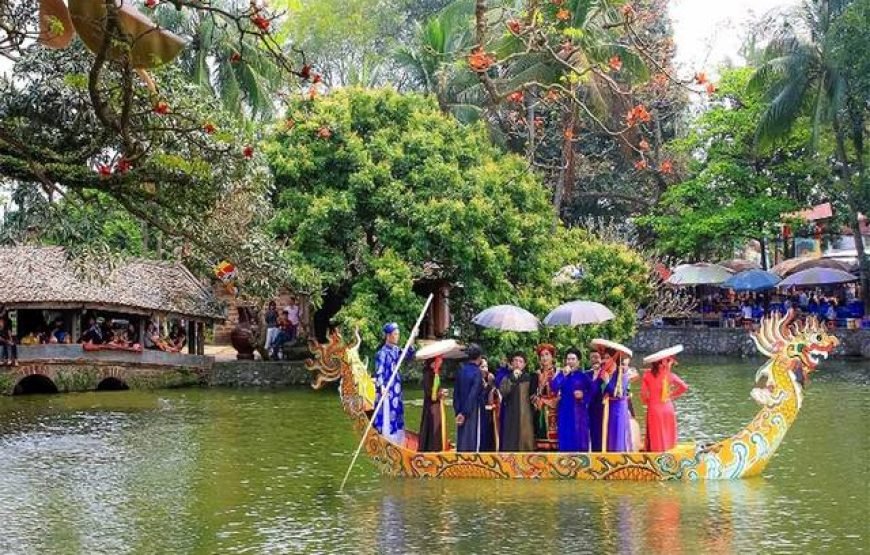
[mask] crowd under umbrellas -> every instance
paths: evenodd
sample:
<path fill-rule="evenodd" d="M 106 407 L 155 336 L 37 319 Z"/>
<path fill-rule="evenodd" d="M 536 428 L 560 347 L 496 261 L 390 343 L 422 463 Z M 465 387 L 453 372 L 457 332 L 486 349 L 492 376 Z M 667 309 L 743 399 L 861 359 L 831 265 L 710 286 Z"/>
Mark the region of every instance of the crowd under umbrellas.
<path fill-rule="evenodd" d="M 864 315 L 863 305 L 857 298 L 854 283 L 859 279 L 844 262 L 825 258 L 807 258 L 794 262 L 790 260 L 767 271 L 748 264 L 742 266 L 733 261 L 728 261 L 728 266 L 706 263 L 686 264 L 675 267 L 665 283 L 684 294 L 688 293 L 698 300 L 699 323 L 729 327 L 741 323 L 747 326 L 757 322 L 762 316 L 775 312 L 784 313 L 793 308 L 798 314 L 811 315 L 828 322 L 830 326 L 857 327 Z M 730 267 L 743 268 L 736 272 Z"/>
<path fill-rule="evenodd" d="M 681 345 L 652 355 L 643 361 L 655 367 L 642 379 L 640 400 L 648 406 L 646 439 L 642 440 L 632 404 L 630 383 L 641 378 L 630 365 L 631 349 L 602 337 L 591 341 L 588 367 L 581 367 L 581 352 L 575 347 L 560 348 L 544 342 L 535 349 L 537 368 L 529 369 L 529 356 L 522 352 L 512 353 L 504 365 L 491 370 L 484 352 L 477 344 L 471 344 L 462 350 L 465 360 L 457 372 L 452 396 L 453 414 L 448 417 L 446 406 L 448 393 L 441 385 L 442 359 L 456 356 L 459 348 L 453 339 L 426 346 L 416 353 L 416 359 L 424 361 L 423 410 L 419 435 L 404 432 L 404 414 L 400 387 L 385 388 L 376 403 L 374 426 L 380 433 L 395 443 L 420 451 L 503 452 L 553 451 L 574 452 L 595 452 L 666 451 L 676 445 L 676 423 L 672 401 L 686 391 L 685 384 L 670 371 Z M 542 321 L 521 307 L 510 305 L 492 307 L 476 315 L 472 322 L 482 327 L 509 332 L 536 332 L 543 326 L 579 326 L 604 323 L 614 318 L 613 312 L 598 302 L 574 301 L 555 308 Z M 379 388 L 392 381 L 400 363 L 398 325 L 393 323 L 384 326 L 385 342 L 376 356 L 375 381 Z M 446 432 L 451 423 L 456 428 L 456 446 L 449 444 Z M 385 403 L 389 409 L 378 409 Z"/>

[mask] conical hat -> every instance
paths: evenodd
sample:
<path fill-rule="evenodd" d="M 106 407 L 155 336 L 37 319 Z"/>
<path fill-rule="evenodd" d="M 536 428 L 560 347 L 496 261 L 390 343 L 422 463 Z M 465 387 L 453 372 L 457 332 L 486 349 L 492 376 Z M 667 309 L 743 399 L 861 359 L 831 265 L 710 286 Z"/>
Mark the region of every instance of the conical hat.
<path fill-rule="evenodd" d="M 419 360 L 424 360 L 444 355 L 458 349 L 458 343 L 452 339 L 448 339 L 446 340 L 437 341 L 423 347 L 416 352 L 415 358 Z"/>
<path fill-rule="evenodd" d="M 683 345 L 679 344 L 674 346 L 661 350 L 648 356 L 643 359 L 643 364 L 645 365 L 653 363 L 667 358 L 675 355 L 683 351 Z"/>
<path fill-rule="evenodd" d="M 594 347 L 603 347 L 607 349 L 615 350 L 624 354 L 630 357 L 633 355 L 632 350 L 623 345 L 619 343 L 604 339 L 596 338 L 591 341 L 591 345 Z"/>

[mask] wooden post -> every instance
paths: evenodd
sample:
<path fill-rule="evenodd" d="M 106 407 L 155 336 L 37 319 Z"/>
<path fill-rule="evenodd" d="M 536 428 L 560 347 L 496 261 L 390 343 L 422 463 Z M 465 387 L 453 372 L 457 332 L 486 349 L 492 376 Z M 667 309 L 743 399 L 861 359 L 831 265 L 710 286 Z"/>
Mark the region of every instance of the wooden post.
<path fill-rule="evenodd" d="M 197 354 L 198 346 L 198 338 L 197 329 L 198 327 L 196 322 L 192 320 L 188 320 L 186 323 L 187 330 L 188 350 L 188 354 Z"/>
<path fill-rule="evenodd" d="M 139 344 L 144 348 L 146 341 L 146 335 L 147 331 L 146 324 L 146 318 L 142 317 L 139 321 L 138 331 L 139 337 Z"/>
<path fill-rule="evenodd" d="M 72 321 L 70 323 L 71 342 L 76 343 L 81 335 L 81 317 L 82 315 L 81 310 L 74 310 L 70 312 Z"/>
<path fill-rule="evenodd" d="M 198 331 L 197 336 L 198 340 L 197 345 L 197 354 L 204 355 L 205 330 L 205 322 L 198 322 L 197 325 Z"/>

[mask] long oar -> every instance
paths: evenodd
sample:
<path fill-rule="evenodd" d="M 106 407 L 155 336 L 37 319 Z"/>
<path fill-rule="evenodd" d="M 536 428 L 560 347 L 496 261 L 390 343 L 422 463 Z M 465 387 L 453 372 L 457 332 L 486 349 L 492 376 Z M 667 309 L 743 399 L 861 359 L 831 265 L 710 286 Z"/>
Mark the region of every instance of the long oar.
<path fill-rule="evenodd" d="M 379 402 L 374 409 L 373 416 L 369 421 L 362 435 L 362 437 L 344 477 L 338 492 L 342 492 L 354 465 L 366 440 L 367 435 L 373 426 L 374 419 L 388 395 L 391 387 L 405 358 L 410 347 L 419 331 L 419 327 L 435 294 L 430 294 L 427 299 L 423 308 L 415 324 L 410 333 L 396 365 L 387 383 L 382 390 L 383 392 Z M 390 425 L 387 421 L 382 425 Z"/>

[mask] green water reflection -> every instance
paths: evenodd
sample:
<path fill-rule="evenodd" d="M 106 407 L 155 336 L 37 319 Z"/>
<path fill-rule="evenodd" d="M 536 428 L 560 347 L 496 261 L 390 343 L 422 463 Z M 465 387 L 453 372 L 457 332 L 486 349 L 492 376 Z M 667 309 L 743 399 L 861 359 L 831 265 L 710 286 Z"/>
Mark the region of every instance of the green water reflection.
<path fill-rule="evenodd" d="M 357 441 L 339 408 L 336 392 L 290 391 L 181 390 L 152 392 L 114 392 L 0 399 L 0 553 L 143 553 L 458 552 L 735 553 L 739 552 L 852 553 L 870 549 L 867 512 L 870 507 L 870 456 L 865 423 L 870 413 L 870 364 L 828 362 L 811 385 L 800 417 L 762 478 L 741 481 L 677 484 L 391 480 L 379 477 L 370 463 L 361 459 L 345 495 L 336 490 Z M 707 439 L 735 432 L 756 412 L 748 396 L 755 365 L 745 362 L 687 361 L 678 370 L 692 388 L 678 406 L 682 438 Z M 419 419 L 419 407 L 411 406 L 409 422 Z"/>

